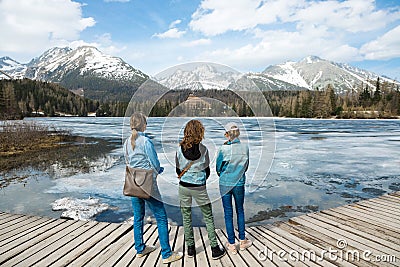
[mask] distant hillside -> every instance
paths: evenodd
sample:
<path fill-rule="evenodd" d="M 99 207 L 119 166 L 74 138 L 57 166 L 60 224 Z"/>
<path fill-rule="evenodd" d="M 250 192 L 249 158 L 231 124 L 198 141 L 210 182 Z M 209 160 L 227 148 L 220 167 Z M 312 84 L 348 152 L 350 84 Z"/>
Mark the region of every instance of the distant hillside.
<path fill-rule="evenodd" d="M 95 112 L 98 110 L 100 103 L 96 101 L 85 99 L 73 93 L 57 84 L 26 79 L 22 79 L 18 80 L 0 80 L 0 119 L 10 119 L 21 118 L 27 116 L 46 116 L 67 115 L 86 116 L 91 112 Z"/>

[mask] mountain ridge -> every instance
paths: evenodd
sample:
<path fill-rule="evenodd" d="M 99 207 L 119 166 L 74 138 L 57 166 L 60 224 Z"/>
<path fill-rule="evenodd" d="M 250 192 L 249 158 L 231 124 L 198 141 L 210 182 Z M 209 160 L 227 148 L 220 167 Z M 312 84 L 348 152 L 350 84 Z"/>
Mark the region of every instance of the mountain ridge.
<path fill-rule="evenodd" d="M 363 84 L 367 84 L 374 90 L 376 78 L 380 77 L 385 82 L 393 82 L 400 86 L 400 83 L 384 76 L 380 76 L 372 72 L 343 63 L 326 60 L 316 56 L 308 56 L 298 61 L 290 61 L 266 67 L 262 72 L 247 73 L 243 74 L 226 66 L 203 62 L 184 64 L 170 68 L 168 72 L 161 73 L 152 77 L 133 67 L 120 58 L 104 54 L 96 48 L 91 46 L 82 46 L 74 49 L 67 47 L 55 47 L 46 51 L 41 55 L 24 64 L 18 62 L 9 57 L 0 57 L 0 70 L 16 79 L 27 78 L 58 83 L 71 90 L 83 90 L 85 96 L 94 99 L 128 101 L 135 91 L 144 81 L 151 78 L 173 90 L 190 89 L 196 90 L 207 89 L 240 89 L 247 90 L 245 83 L 235 86 L 231 85 L 241 80 L 250 79 L 260 90 L 320 90 L 331 84 L 337 93 L 343 94 L 358 87 Z M 0 79 L 6 76 L 0 73 Z"/>

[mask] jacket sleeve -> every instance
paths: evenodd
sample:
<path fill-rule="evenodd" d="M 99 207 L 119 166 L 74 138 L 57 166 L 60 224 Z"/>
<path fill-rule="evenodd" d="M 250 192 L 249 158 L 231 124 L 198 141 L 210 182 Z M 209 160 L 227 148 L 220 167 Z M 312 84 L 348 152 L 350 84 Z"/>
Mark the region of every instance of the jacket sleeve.
<path fill-rule="evenodd" d="M 218 176 L 220 176 L 222 170 L 223 160 L 223 155 L 221 149 L 219 149 L 218 152 L 216 162 L 216 171 Z"/>
<path fill-rule="evenodd" d="M 181 174 L 182 170 L 180 168 L 179 159 L 178 161 L 178 156 L 177 151 L 175 155 L 175 160 L 176 172 L 178 176 Z"/>
<path fill-rule="evenodd" d="M 150 163 L 155 170 L 159 173 L 161 168 L 159 160 L 153 144 L 151 140 L 149 139 L 147 139 L 145 143 L 145 151 L 148 156 Z"/>

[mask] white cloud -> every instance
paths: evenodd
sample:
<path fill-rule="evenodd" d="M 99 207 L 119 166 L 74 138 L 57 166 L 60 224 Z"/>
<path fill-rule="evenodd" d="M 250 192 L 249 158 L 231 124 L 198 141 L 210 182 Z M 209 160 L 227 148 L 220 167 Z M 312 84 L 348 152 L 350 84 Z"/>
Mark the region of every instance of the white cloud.
<path fill-rule="evenodd" d="M 178 19 L 178 20 L 173 21 L 170 25 L 169 28 L 173 28 L 177 25 L 181 23 L 182 21 Z"/>
<path fill-rule="evenodd" d="M 350 58 L 355 59 L 359 58 L 358 49 L 342 43 L 338 40 L 326 39 L 318 35 L 318 31 L 312 34 L 302 34 L 301 32 L 277 31 L 262 31 L 258 30 L 257 36 L 263 39 L 257 43 L 251 44 L 247 44 L 237 48 L 223 48 L 205 52 L 199 56 L 198 60 L 216 60 L 236 67 L 249 69 L 260 68 L 264 68 L 271 64 L 282 63 L 283 60 L 298 60 L 308 55 L 315 55 L 326 59 L 342 61 Z"/>
<path fill-rule="evenodd" d="M 260 25 L 272 25 L 277 28 L 285 23 L 294 23 L 299 29 L 305 25 L 323 25 L 329 28 L 352 32 L 364 32 L 382 28 L 392 22 L 398 20 L 400 14 L 399 10 L 377 10 L 375 0 L 353 0 L 341 1 L 337 0 L 325 1 L 287 0 L 238 0 L 234 1 L 226 0 L 203 0 L 198 8 L 192 15 L 192 19 L 189 25 L 192 30 L 201 32 L 207 36 L 213 36 L 225 33 L 229 31 L 240 31 L 254 28 Z"/>
<path fill-rule="evenodd" d="M 176 28 L 172 28 L 163 33 L 158 33 L 153 35 L 153 37 L 157 37 L 161 39 L 170 38 L 179 38 L 187 32 L 183 31 L 180 31 Z"/>
<path fill-rule="evenodd" d="M 363 45 L 360 50 L 363 55 L 364 55 L 365 59 L 376 60 L 384 60 L 392 58 L 400 57 L 400 26 L 398 26 L 383 35 L 372 41 Z"/>
<path fill-rule="evenodd" d="M 82 15 L 81 4 L 68 0 L 39 0 L 35 1 L 13 0 L 0 0 L 0 24 L 2 40 L 0 43 L 0 51 L 9 52 L 34 53 L 40 52 L 50 47 L 78 39 L 81 32 L 87 28 L 95 25 L 95 20 L 91 17 L 84 18 Z"/>
<path fill-rule="evenodd" d="M 207 45 L 211 44 L 211 40 L 209 39 L 202 38 L 202 39 L 195 40 L 188 42 L 186 42 L 182 43 L 182 46 L 185 47 L 192 47 L 202 45 Z"/>

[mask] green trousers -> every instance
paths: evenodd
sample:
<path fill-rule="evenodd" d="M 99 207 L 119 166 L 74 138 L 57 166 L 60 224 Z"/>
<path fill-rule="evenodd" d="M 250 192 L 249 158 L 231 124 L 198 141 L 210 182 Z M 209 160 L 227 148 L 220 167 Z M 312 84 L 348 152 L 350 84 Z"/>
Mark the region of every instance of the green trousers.
<path fill-rule="evenodd" d="M 216 237 L 214 221 L 212 211 L 212 206 L 207 192 L 205 187 L 200 189 L 198 188 L 192 189 L 179 185 L 179 195 L 181 211 L 183 219 L 184 233 L 186 243 L 188 246 L 195 245 L 192 222 L 192 199 L 196 199 L 195 200 L 201 211 L 205 222 L 211 247 L 214 247 L 218 245 L 217 237 Z"/>

